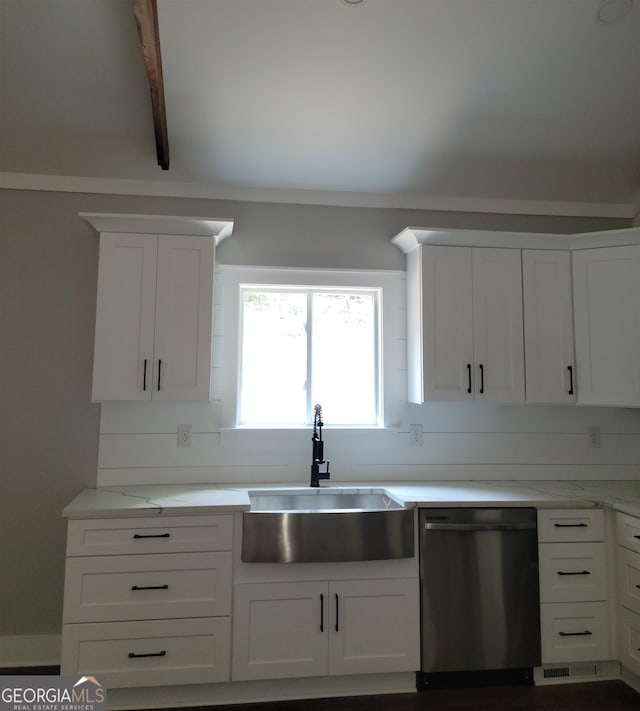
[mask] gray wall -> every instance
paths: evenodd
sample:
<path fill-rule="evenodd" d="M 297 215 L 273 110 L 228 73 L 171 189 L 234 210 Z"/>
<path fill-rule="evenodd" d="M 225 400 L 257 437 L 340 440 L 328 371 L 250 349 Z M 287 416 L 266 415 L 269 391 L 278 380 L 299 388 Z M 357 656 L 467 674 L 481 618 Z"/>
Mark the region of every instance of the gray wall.
<path fill-rule="evenodd" d="M 630 221 L 327 207 L 7 190 L 0 192 L 0 476 L 2 494 L 0 498 L 0 636 L 60 633 L 66 528 L 59 512 L 82 488 L 95 486 L 100 408 L 90 401 L 98 237 L 78 216 L 78 212 L 156 213 L 235 219 L 234 235 L 219 246 L 218 258 L 221 263 L 302 267 L 404 269 L 404 257 L 389 239 L 408 225 L 417 226 L 555 232 L 574 232 L 629 227 Z"/>

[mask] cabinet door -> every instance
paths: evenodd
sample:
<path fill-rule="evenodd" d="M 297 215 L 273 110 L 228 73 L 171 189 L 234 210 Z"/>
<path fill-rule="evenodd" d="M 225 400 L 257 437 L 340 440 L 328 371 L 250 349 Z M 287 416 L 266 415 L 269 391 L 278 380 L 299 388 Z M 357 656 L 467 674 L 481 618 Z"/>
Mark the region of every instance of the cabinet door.
<path fill-rule="evenodd" d="M 329 589 L 329 674 L 351 674 L 412 671 L 419 670 L 419 599 L 417 578 L 394 580 L 379 580 L 332 582 Z"/>
<path fill-rule="evenodd" d="M 576 401 L 571 280 L 570 252 L 547 250 L 525 250 L 522 255 L 523 261 L 523 282 L 524 328 L 526 375 L 526 397 L 528 402 L 569 403 Z"/>
<path fill-rule="evenodd" d="M 206 401 L 210 400 L 210 385 L 214 250 L 213 240 L 207 237 L 159 235 L 158 257 L 154 356 L 153 367 L 153 400 Z"/>
<path fill-rule="evenodd" d="M 472 280 L 471 248 L 461 247 L 425 246 L 422 250 L 422 265 L 423 363 L 424 401 L 455 401 L 474 400 L 471 379 L 473 363 Z"/>
<path fill-rule="evenodd" d="M 327 622 L 328 584 L 320 582 L 297 582 L 293 583 L 236 584 L 234 590 L 232 681 L 239 680 L 304 677 L 327 675 Z"/>
<path fill-rule="evenodd" d="M 119 400 L 147 400 L 151 398 L 151 377 L 153 354 L 157 248 L 157 239 L 148 235 L 102 233 L 100 242 L 92 399 L 96 401 Z"/>
<path fill-rule="evenodd" d="M 575 251 L 573 255 L 575 323 L 577 368 L 580 381 L 578 402 L 582 404 L 621 406 L 640 406 L 640 288 L 640 245 Z"/>
<path fill-rule="evenodd" d="M 524 356 L 523 333 L 521 252 L 516 249 L 473 249 L 473 320 L 475 367 L 475 399 L 503 403 L 524 401 Z"/>

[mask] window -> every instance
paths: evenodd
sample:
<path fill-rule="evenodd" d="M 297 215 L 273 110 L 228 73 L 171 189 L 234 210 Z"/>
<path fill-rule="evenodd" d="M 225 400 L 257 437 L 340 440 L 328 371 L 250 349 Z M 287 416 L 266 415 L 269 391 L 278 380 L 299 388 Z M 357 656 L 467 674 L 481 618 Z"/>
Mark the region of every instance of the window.
<path fill-rule="evenodd" d="M 378 426 L 380 422 L 380 288 L 359 288 L 245 284 L 240 284 L 240 355 L 238 424 L 267 426 L 306 425 L 311 423 L 315 403 L 322 404 L 325 424 L 352 426 Z"/>

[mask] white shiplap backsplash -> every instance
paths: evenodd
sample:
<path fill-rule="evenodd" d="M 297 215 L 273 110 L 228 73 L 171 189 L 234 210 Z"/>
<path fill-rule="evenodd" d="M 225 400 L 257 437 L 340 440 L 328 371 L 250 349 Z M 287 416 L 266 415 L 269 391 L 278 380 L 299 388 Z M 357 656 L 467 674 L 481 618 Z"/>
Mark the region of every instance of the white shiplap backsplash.
<path fill-rule="evenodd" d="M 406 342 L 404 280 L 399 274 L 394 288 L 395 317 L 385 321 L 385 430 L 324 430 L 325 455 L 331 462 L 332 484 L 364 481 L 515 480 L 640 479 L 640 409 L 526 405 L 506 406 L 471 403 L 433 403 L 414 405 L 406 403 Z M 207 404 L 135 403 L 104 403 L 101 408 L 98 485 L 169 483 L 239 484 L 244 483 L 308 483 L 311 454 L 311 429 L 285 430 L 235 429 L 229 426 L 229 398 Z M 214 329 L 213 377 L 214 391 L 227 394 L 234 391 L 235 369 L 229 367 L 236 331 L 230 327 L 229 291 L 225 292 L 225 269 L 217 271 Z M 177 447 L 177 424 L 192 425 L 192 447 Z M 409 424 L 423 424 L 423 446 L 409 446 Z M 589 448 L 587 434 L 590 424 L 601 427 L 601 448 Z"/>

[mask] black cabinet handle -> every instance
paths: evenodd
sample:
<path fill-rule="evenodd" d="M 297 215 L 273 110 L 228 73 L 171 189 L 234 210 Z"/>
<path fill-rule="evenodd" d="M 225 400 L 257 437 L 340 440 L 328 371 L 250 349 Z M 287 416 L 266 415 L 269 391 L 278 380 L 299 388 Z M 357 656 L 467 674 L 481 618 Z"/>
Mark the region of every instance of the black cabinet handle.
<path fill-rule="evenodd" d="M 169 588 L 168 584 L 162 584 L 164 585 L 152 586 L 141 586 L 133 585 L 131 588 L 132 591 L 145 590 L 166 590 Z"/>
<path fill-rule="evenodd" d="M 323 632 L 324 630 L 324 595 L 320 593 L 320 631 Z"/>
<path fill-rule="evenodd" d="M 577 528 L 588 527 L 588 525 L 584 523 L 572 524 L 564 524 L 554 523 L 554 527 L 561 528 Z"/>
<path fill-rule="evenodd" d="M 143 372 L 143 391 L 146 391 L 147 368 L 147 359 L 144 359 Z"/>
<path fill-rule="evenodd" d="M 583 632 L 575 632 L 569 633 L 563 632 L 559 632 L 559 635 L 564 637 L 565 636 L 591 636 L 593 633 L 587 630 Z"/>
<path fill-rule="evenodd" d="M 481 378 L 480 391 L 479 389 L 480 394 L 484 394 L 484 368 L 483 364 L 479 365 Z"/>
<path fill-rule="evenodd" d="M 557 571 L 557 574 L 562 576 L 583 575 L 591 575 L 590 571 L 582 570 L 584 571 L 567 572 L 561 571 Z"/>
<path fill-rule="evenodd" d="M 571 365 L 567 366 L 569 372 L 570 384 L 568 394 L 573 396 L 574 392 L 573 373 L 573 367 L 574 366 Z"/>
<path fill-rule="evenodd" d="M 472 377 L 471 370 L 472 368 L 471 363 L 467 363 L 468 377 L 468 384 L 467 393 L 471 394 L 472 392 Z"/>
<path fill-rule="evenodd" d="M 164 533 L 160 534 L 134 534 L 133 537 L 135 539 L 158 538 L 168 538 L 170 537 L 170 533 Z"/>
<path fill-rule="evenodd" d="M 161 389 L 161 373 L 162 361 L 163 360 L 159 359 L 158 364 L 158 373 L 157 390 L 160 391 Z"/>
<path fill-rule="evenodd" d="M 633 537 L 636 539 L 639 539 L 640 541 L 640 535 L 634 535 Z"/>
<path fill-rule="evenodd" d="M 162 657 L 166 656 L 166 650 L 162 650 L 154 653 L 139 653 L 131 652 L 128 654 L 128 658 L 134 658 L 157 657 Z"/>
<path fill-rule="evenodd" d="M 335 594 L 336 610 L 336 614 L 335 631 L 338 632 L 339 630 L 339 597 L 337 593 Z"/>

